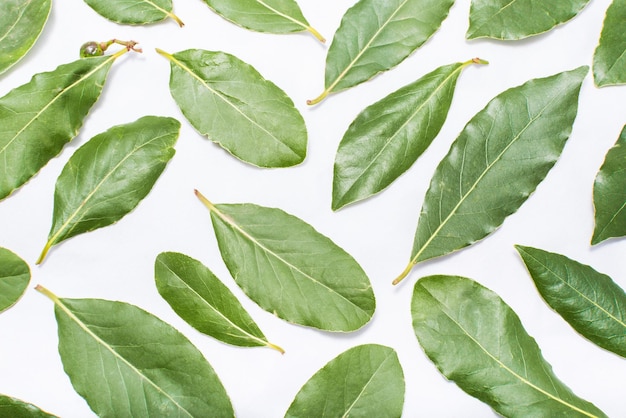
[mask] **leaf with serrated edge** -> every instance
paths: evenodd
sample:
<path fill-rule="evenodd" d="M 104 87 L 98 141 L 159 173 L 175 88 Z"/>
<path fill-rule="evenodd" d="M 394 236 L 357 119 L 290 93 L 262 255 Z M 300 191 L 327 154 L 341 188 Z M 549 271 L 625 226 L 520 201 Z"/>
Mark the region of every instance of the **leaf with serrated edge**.
<path fill-rule="evenodd" d="M 50 414 L 33 405 L 5 395 L 0 395 L 0 417 L 13 418 L 56 418 L 56 416 Z"/>
<path fill-rule="evenodd" d="M 7 249 L 0 247 L 0 312 L 3 312 L 15 304 L 21 297 L 27 288 L 31 275 L 29 265 L 15 254 Z"/>
<path fill-rule="evenodd" d="M 599 43 L 594 53 L 593 62 L 593 72 L 596 85 L 600 87 L 611 85 L 626 84 L 626 31 L 624 28 L 624 22 L 626 22 L 626 0 L 613 0 L 606 13 L 601 34 Z"/>
<path fill-rule="evenodd" d="M 111 21 L 123 24 L 136 25 L 148 24 L 158 22 L 171 17 L 180 27 L 185 25 L 177 16 L 173 14 L 173 6 L 171 0 L 84 0 L 92 9 L 102 16 Z"/>

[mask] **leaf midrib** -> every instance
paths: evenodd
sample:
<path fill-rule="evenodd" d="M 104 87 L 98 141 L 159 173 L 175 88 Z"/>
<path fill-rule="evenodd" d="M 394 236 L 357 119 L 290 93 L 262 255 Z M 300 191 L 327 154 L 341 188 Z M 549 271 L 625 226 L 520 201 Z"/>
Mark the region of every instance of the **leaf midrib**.
<path fill-rule="evenodd" d="M 304 31 L 308 29 L 308 26 L 294 18 L 279 11 L 273 8 L 261 0 L 254 0 L 256 1 L 260 4 L 265 7 L 269 10 L 285 19 L 290 21 L 298 25 L 299 26 L 303 27 Z"/>
<path fill-rule="evenodd" d="M 6 32 L 0 38 L 0 42 L 1 44 L 4 40 L 12 31 L 18 24 L 26 12 L 26 11 L 31 4 L 33 0 L 28 0 L 27 4 L 22 5 L 22 8 L 18 14 L 18 16 L 14 23 L 10 26 L 8 27 Z"/>
<path fill-rule="evenodd" d="M 357 396 L 348 408 L 341 418 L 348 418 L 350 415 L 350 413 L 353 408 L 361 398 L 365 392 L 367 388 L 372 382 L 377 374 L 383 367 L 386 362 L 393 356 L 387 355 L 385 359 L 380 363 L 376 370 L 372 373 L 370 377 Z"/>

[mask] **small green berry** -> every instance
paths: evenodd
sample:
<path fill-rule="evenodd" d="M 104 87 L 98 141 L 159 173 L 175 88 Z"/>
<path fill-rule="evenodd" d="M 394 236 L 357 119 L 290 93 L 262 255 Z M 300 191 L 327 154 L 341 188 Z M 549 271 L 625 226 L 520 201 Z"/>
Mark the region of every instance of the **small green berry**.
<path fill-rule="evenodd" d="M 92 41 L 90 41 L 83 44 L 80 48 L 80 54 L 81 58 L 92 57 L 97 56 L 101 56 L 105 53 L 100 43 Z"/>

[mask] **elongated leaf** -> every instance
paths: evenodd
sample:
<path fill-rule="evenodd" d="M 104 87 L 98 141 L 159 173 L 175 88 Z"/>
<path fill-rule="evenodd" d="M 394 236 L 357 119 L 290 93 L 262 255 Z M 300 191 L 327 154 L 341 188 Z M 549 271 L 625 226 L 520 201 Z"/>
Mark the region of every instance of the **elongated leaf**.
<path fill-rule="evenodd" d="M 314 35 L 320 42 L 325 42 L 324 38 L 308 23 L 296 1 L 292 0 L 205 0 L 209 7 L 214 11 L 226 19 L 240 26 L 254 31 L 274 33 L 290 33 L 307 31 Z"/>
<path fill-rule="evenodd" d="M 471 61 L 443 66 L 391 94 L 362 111 L 352 123 L 344 135 L 337 151 L 334 168 L 332 209 L 337 210 L 346 205 L 366 198 L 383 190 L 410 167 L 427 148 L 439 132 L 447 116 L 454 92 L 457 80 L 463 68 L 472 63 L 486 64 L 486 61 L 476 59 Z"/>
<path fill-rule="evenodd" d="M 180 123 L 173 118 L 146 116 L 132 123 L 116 126 L 94 137 L 75 152 L 56 181 L 53 218 L 47 243 L 37 263 L 42 262 L 48 251 L 52 246 L 76 235 L 113 224 L 134 209 L 149 192 L 175 152 L 173 148 L 179 135 Z"/>
<path fill-rule="evenodd" d="M 607 10 L 600 39 L 599 44 L 594 53 L 593 66 L 594 79 L 597 86 L 602 86 L 622 84 L 626 84 L 626 30 L 624 30 L 624 22 L 626 22 L 626 0 L 614 0 Z"/>
<path fill-rule="evenodd" d="M 594 187 L 595 227 L 592 239 L 592 246 L 609 238 L 626 236 L 626 125 L 623 129 L 614 147 L 610 149 L 601 168 L 595 180 Z"/>
<path fill-rule="evenodd" d="M 170 89 L 172 95 L 185 116 L 198 132 L 207 136 L 238 158 L 250 164 L 262 167 L 286 167 L 301 163 L 306 156 L 307 138 L 306 126 L 303 119 L 290 98 L 275 85 L 261 76 L 254 68 L 235 57 L 226 53 L 201 50 L 186 50 L 173 55 L 157 50 L 161 54 L 170 60 L 171 66 Z"/>
<path fill-rule="evenodd" d="M 551 367 L 543 357 L 535 340 L 528 335 L 516 314 L 499 296 L 470 279 L 452 276 L 431 276 L 420 279 L 415 286 L 411 307 L 414 331 L 424 351 L 445 377 L 455 382 L 462 390 L 488 404 L 501 415 L 508 417 L 566 417 L 606 417 L 604 413 L 592 404 L 578 397 L 554 375 Z"/>
<path fill-rule="evenodd" d="M 38 290 L 53 300 L 55 304 L 55 314 L 58 325 L 59 351 L 64 368 L 77 392 L 83 397 L 98 416 L 107 417 L 233 417 L 234 413 L 228 396 L 215 372 L 197 348 L 185 337 L 175 329 L 151 314 L 133 305 L 120 302 L 95 299 L 61 299 L 39 285 Z"/>
<path fill-rule="evenodd" d="M 401 417 L 403 408 L 405 387 L 403 372 L 396 353 L 393 349 L 382 345 L 368 344 L 349 349 L 332 360 L 312 376 L 296 395 L 285 416 L 290 418 L 327 417 L 369 417 L 388 418 Z"/>
<path fill-rule="evenodd" d="M 468 39 L 486 37 L 503 40 L 516 40 L 543 33 L 573 18 L 588 4 L 590 0 L 560 0 L 556 1 L 534 0 L 472 0 L 470 11 L 470 25 L 466 35 Z"/>
<path fill-rule="evenodd" d="M 448 14 L 454 0 L 360 0 L 346 12 L 329 48 L 326 60 L 325 79 L 325 89 L 321 95 L 315 99 L 308 101 L 308 104 L 316 104 L 325 98 L 329 93 L 341 91 L 364 82 L 381 72 L 386 71 L 397 65 L 429 39 L 439 27 Z"/>
<path fill-rule="evenodd" d="M 0 74 L 4 72 L 22 58 L 32 47 L 40 35 L 47 21 L 51 8 L 51 0 L 4 0 L 2 6 L 2 13 L 0 13 Z"/>
<path fill-rule="evenodd" d="M 562 255 L 548 252 L 539 249 L 517 245 L 516 247 L 526 266 L 538 290 L 548 305 L 560 315 L 579 333 L 596 344 L 621 356 L 626 358 L 626 293 L 610 277 L 598 272 L 591 267 L 570 259 Z"/>
<path fill-rule="evenodd" d="M 0 312 L 4 311 L 11 307 L 21 298 L 27 287 L 31 276 L 28 264 L 15 254 L 7 249 L 0 247 Z"/>
<path fill-rule="evenodd" d="M 65 144 L 75 137 L 91 107 L 98 99 L 106 80 L 109 70 L 115 59 L 128 51 L 124 49 L 113 55 L 89 58 L 62 65 L 53 71 L 35 75 L 30 82 L 11 91 L 0 99 L 0 199 L 5 198 L 36 174 L 50 159 L 59 154 Z"/>
<path fill-rule="evenodd" d="M 171 0 L 84 0 L 88 5 L 100 15 L 112 21 L 123 24 L 138 25 L 154 23 L 161 21 L 169 17 L 176 21 L 182 27 L 184 24 L 177 16 L 172 13 L 173 7 Z"/>
<path fill-rule="evenodd" d="M 214 205 L 196 191 L 198 196 L 211 212 L 211 218 L 222 257 L 235 281 L 250 298 L 262 308 L 289 322 L 330 331 L 354 331 L 369 322 L 375 310 L 375 300 L 369 279 L 356 261 L 327 237 L 323 236 L 307 223 L 278 209 L 248 204 L 226 204 Z"/>
<path fill-rule="evenodd" d="M 588 71 L 587 67 L 580 68 L 545 78 L 531 80 L 521 86 L 510 89 L 500 94 L 470 120 L 436 169 L 425 197 L 418 224 L 410 262 L 405 270 L 393 283 L 398 284 L 418 262 L 444 255 L 467 246 L 488 235 L 503 223 L 505 218 L 517 210 L 545 177 L 557 160 L 571 132 L 573 123 L 577 113 L 579 92 L 583 79 Z"/>
<path fill-rule="evenodd" d="M 5 395 L 0 395 L 0 417 L 15 418 L 54 418 L 55 416 L 45 412 L 33 405 Z"/>
<path fill-rule="evenodd" d="M 238 346 L 249 347 L 266 346 L 284 352 L 281 348 L 268 342 L 265 336 L 234 295 L 208 268 L 198 261 L 183 254 L 171 252 L 158 254 L 155 264 L 155 276 L 157 288 L 162 297 L 166 300 L 179 316 L 199 331 L 226 343 Z"/>

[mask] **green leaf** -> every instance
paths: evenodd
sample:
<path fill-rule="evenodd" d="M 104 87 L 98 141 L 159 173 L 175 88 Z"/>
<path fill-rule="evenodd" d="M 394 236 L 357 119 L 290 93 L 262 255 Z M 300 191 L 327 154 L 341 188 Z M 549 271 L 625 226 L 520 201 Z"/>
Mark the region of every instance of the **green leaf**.
<path fill-rule="evenodd" d="M 196 191 L 197 195 L 210 211 L 215 233 L 222 257 L 235 281 L 250 298 L 262 308 L 289 322 L 329 331 L 353 331 L 362 327 L 372 318 L 375 308 L 375 300 L 370 281 L 358 263 L 347 253 L 304 221 L 279 209 L 262 207 L 251 204 L 226 204 L 214 205 Z"/>
<path fill-rule="evenodd" d="M 609 238 L 626 236 L 626 127 L 625 125 L 615 145 L 607 153 L 605 160 L 596 177 L 594 185 L 595 227 L 592 239 L 592 246 Z"/>
<path fill-rule="evenodd" d="M 42 32 L 50 13 L 51 7 L 51 0 L 3 0 L 2 13 L 0 13 L 0 74 L 4 72 L 21 59 L 32 47 Z"/>
<path fill-rule="evenodd" d="M 583 417 L 607 417 L 604 413 L 592 404 L 578 397 L 555 376 L 550 365 L 543 357 L 535 340 L 527 334 L 517 315 L 499 296 L 470 279 L 452 276 L 429 276 L 421 279 L 416 283 L 411 306 L 414 330 L 421 346 L 443 375 L 454 382 L 464 391 L 489 405 L 500 414 L 507 417 Z"/>
<path fill-rule="evenodd" d="M 180 123 L 173 118 L 146 116 L 132 123 L 116 126 L 94 137 L 74 153 L 57 179 L 55 190 L 53 219 L 47 242 L 37 263 L 41 263 L 52 246 L 76 235 L 113 224 L 134 209 L 149 192 L 175 153 L 173 148 L 179 135 Z"/>
<path fill-rule="evenodd" d="M 55 416 L 45 412 L 33 405 L 5 395 L 0 395 L 0 417 L 13 418 L 55 418 Z"/>
<path fill-rule="evenodd" d="M 226 19 L 242 27 L 255 31 L 281 34 L 308 31 L 322 42 L 326 40 L 313 28 L 309 24 L 297 3 L 293 0 L 204 0 L 212 10 Z"/>
<path fill-rule="evenodd" d="M 234 295 L 208 268 L 198 261 L 183 254 L 172 252 L 158 254 L 155 263 L 155 278 L 158 291 L 180 317 L 199 331 L 228 344 L 245 347 L 253 347 L 264 346 L 273 348 L 284 354 L 281 348 L 268 342 L 265 336 Z"/>
<path fill-rule="evenodd" d="M 0 247 L 0 312 L 3 312 L 15 304 L 21 297 L 27 288 L 31 275 L 28 264 L 15 254 L 7 249 Z"/>
<path fill-rule="evenodd" d="M 561 255 L 529 247 L 516 246 L 537 288 L 544 300 L 578 332 L 597 345 L 626 358 L 626 293 L 608 276 L 595 271 L 592 267 L 585 265 Z"/>
<path fill-rule="evenodd" d="M 624 23 L 626 20 L 626 0 L 614 0 L 607 10 L 599 43 L 595 51 L 593 61 L 593 69 L 595 84 L 600 87 L 609 85 L 626 84 L 626 32 L 624 29 Z"/>
<path fill-rule="evenodd" d="M 128 51 L 124 49 L 115 54 L 85 59 L 62 65 L 53 71 L 35 75 L 30 82 L 11 91 L 0 99 L 0 199 L 5 198 L 31 178 L 55 156 L 59 154 L 65 144 L 75 137 L 90 109 L 99 97 L 106 80 L 109 70 L 116 58 Z"/>
<path fill-rule="evenodd" d="M 329 48 L 326 59 L 325 80 L 325 89 L 320 96 L 306 103 L 312 105 L 320 102 L 330 93 L 344 90 L 364 82 L 381 72 L 386 71 L 397 65 L 429 39 L 439 27 L 448 14 L 454 0 L 360 0 L 346 12 Z"/>
<path fill-rule="evenodd" d="M 335 159 L 333 185 L 332 209 L 337 210 L 346 205 L 366 198 L 383 190 L 410 167 L 427 148 L 439 132 L 446 118 L 453 96 L 457 80 L 462 70 L 471 63 L 486 64 L 485 60 L 474 60 L 440 67 L 416 81 L 402 88 L 363 110 L 351 124 L 339 145 Z"/>
<path fill-rule="evenodd" d="M 307 143 L 307 133 L 304 120 L 289 97 L 273 83 L 265 79 L 250 65 L 229 54 L 202 50 L 186 50 L 172 55 L 157 49 L 159 53 L 170 60 L 171 66 L 170 88 L 171 94 L 185 116 L 198 132 L 220 145 L 236 157 L 250 164 L 261 167 L 286 167 L 301 163 L 305 159 Z"/>
<path fill-rule="evenodd" d="M 588 4 L 590 0 L 560 0 L 556 1 L 534 0 L 472 0 L 470 11 L 470 24 L 466 35 L 467 39 L 473 39 L 485 37 L 503 40 L 517 40 L 549 31 L 556 26 L 564 23 L 573 18 Z"/>
<path fill-rule="evenodd" d="M 393 418 L 402 416 L 405 388 L 404 375 L 395 350 L 384 345 L 368 344 L 351 348 L 338 356 L 313 375 L 297 394 L 285 416 L 290 418 L 327 417 L 362 417 Z"/>
<path fill-rule="evenodd" d="M 161 21 L 169 17 L 176 21 L 181 27 L 185 25 L 177 16 L 172 13 L 173 7 L 171 0 L 84 0 L 96 12 L 107 19 L 121 24 L 138 25 L 153 23 Z"/>
<path fill-rule="evenodd" d="M 38 290 L 54 301 L 56 318 L 58 326 L 59 352 L 64 368 L 77 392 L 83 397 L 98 416 L 111 417 L 233 417 L 234 413 L 228 396 L 217 375 L 198 349 L 178 331 L 155 316 L 135 306 L 120 302 L 95 299 L 61 299 L 39 285 Z"/>
<path fill-rule="evenodd" d="M 418 262 L 444 255 L 470 245 L 491 233 L 504 222 L 505 218 L 517 210 L 545 177 L 557 160 L 570 134 L 577 112 L 579 91 L 583 80 L 588 71 L 588 67 L 580 67 L 574 70 L 539 79 L 531 80 L 521 86 L 510 89 L 497 96 L 467 124 L 435 171 L 422 206 L 410 262 L 393 284 L 399 283 Z"/>

